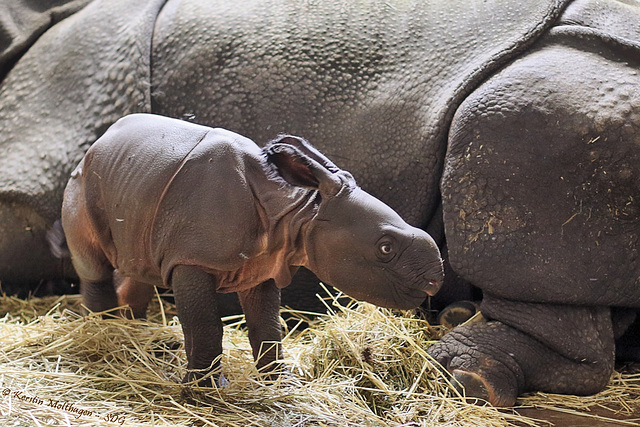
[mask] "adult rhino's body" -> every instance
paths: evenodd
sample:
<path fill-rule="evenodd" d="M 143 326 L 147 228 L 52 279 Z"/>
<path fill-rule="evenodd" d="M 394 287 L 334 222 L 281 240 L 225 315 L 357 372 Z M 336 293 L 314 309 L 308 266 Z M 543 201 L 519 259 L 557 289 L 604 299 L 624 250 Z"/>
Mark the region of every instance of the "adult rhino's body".
<path fill-rule="evenodd" d="M 47 255 L 42 233 L 57 216 L 66 177 L 90 143 L 121 115 L 135 111 L 150 111 L 232 129 L 259 141 L 283 131 L 304 135 L 356 176 L 363 188 L 381 198 L 412 223 L 427 229 L 447 247 L 452 270 L 485 291 L 484 313 L 495 322 L 457 329 L 431 351 L 475 394 L 506 405 L 525 389 L 591 394 L 607 382 L 613 364 L 614 336 L 626 327 L 640 306 L 639 224 L 640 89 L 640 5 L 633 1 L 466 2 L 290 2 L 284 1 L 204 2 L 195 0 L 134 2 L 97 0 L 43 34 L 9 72 L 0 87 L 0 122 L 4 154 L 0 160 L 0 280 L 35 281 L 62 273 Z M 613 323 L 609 307 L 626 307 L 616 311 Z"/>

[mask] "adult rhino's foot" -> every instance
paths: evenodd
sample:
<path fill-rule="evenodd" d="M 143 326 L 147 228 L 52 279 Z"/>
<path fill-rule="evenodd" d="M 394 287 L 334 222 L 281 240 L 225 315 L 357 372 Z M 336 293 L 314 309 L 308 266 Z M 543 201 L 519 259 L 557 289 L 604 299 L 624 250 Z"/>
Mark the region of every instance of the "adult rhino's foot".
<path fill-rule="evenodd" d="M 477 304 L 471 301 L 460 301 L 450 304 L 441 311 L 438 315 L 438 323 L 446 328 L 451 329 L 464 323 L 471 319 L 477 312 Z"/>
<path fill-rule="evenodd" d="M 607 307 L 589 307 L 526 303 L 502 300 L 486 295 L 481 307 L 482 314 L 493 320 L 486 323 L 475 323 L 457 327 L 429 349 L 429 353 L 451 374 L 454 385 L 463 387 L 466 396 L 484 399 L 496 406 L 512 406 L 519 394 L 526 391 L 540 391 L 556 393 L 585 395 L 597 393 L 605 387 L 613 371 L 614 355 L 614 343 L 610 312 Z"/>
<path fill-rule="evenodd" d="M 454 386 L 458 388 L 459 392 L 470 397 L 474 397 L 489 402 L 496 401 L 497 397 L 493 385 L 488 383 L 486 379 L 480 376 L 479 374 L 458 369 L 454 369 L 452 373 Z M 509 403 L 502 406 L 510 406 L 510 401 Z"/>
<path fill-rule="evenodd" d="M 513 406 L 518 395 L 524 389 L 524 375 L 518 363 L 511 354 L 496 347 L 495 338 L 507 341 L 514 331 L 499 322 L 473 324 L 456 328 L 429 349 L 428 353 L 445 368 L 452 376 L 451 382 L 466 398 L 477 398 L 488 402 L 495 406 Z"/>

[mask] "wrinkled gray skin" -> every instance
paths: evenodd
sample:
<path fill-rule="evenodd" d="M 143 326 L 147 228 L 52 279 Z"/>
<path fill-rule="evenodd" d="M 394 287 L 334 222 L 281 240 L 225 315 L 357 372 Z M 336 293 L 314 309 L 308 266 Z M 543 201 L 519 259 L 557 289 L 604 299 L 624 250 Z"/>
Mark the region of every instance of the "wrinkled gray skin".
<path fill-rule="evenodd" d="M 585 394 L 599 391 L 610 377 L 614 358 L 614 338 L 624 331 L 640 308 L 639 222 L 640 88 L 639 6 L 637 1 L 515 2 L 511 1 L 373 2 L 293 2 L 281 1 L 203 2 L 170 0 L 156 18 L 150 52 L 151 71 L 145 75 L 144 55 L 119 57 L 112 73 L 88 62 L 58 77 L 54 70 L 64 56 L 49 57 L 53 43 L 36 43 L 10 73 L 0 89 L 3 108 L 9 96 L 25 95 L 0 112 L 4 147 L 27 147 L 8 158 L 29 166 L 11 182 L 2 170 L 0 215 L 10 222 L 0 240 L 0 268 L 23 247 L 33 254 L 43 247 L 42 234 L 55 218 L 65 178 L 85 148 L 121 112 L 151 111 L 239 131 L 255 140 L 266 140 L 281 131 L 308 136 L 318 148 L 353 173 L 361 185 L 400 213 L 410 223 L 429 231 L 448 255 L 449 278 L 460 277 L 484 290 L 483 312 L 491 322 L 456 329 L 429 351 L 466 386 L 466 392 L 506 406 L 527 390 Z M 36 269 L 18 256 L 16 277 L 37 281 L 34 271 L 60 275 L 41 250 Z M 75 33 L 89 41 L 100 30 L 114 39 L 100 20 Z M 135 69 L 133 96 L 118 96 L 118 84 Z M 80 50 L 70 41 L 75 58 L 87 51 L 96 56 L 87 45 Z M 55 147 L 65 147 L 66 157 L 52 156 Z M 37 62 L 39 73 L 32 73 L 27 60 Z M 44 134 L 57 140 L 37 142 Z M 150 80 L 152 91 L 138 84 Z M 67 111 L 56 107 L 62 98 Z M 110 58 L 101 46 L 97 54 Z"/>
<path fill-rule="evenodd" d="M 281 328 L 279 321 L 280 289 L 288 286 L 296 269 L 302 265 L 351 296 L 382 306 L 405 309 L 414 308 L 439 289 L 443 278 L 442 263 L 437 246 L 429 234 L 405 223 L 391 208 L 360 189 L 349 172 L 341 170 L 300 137 L 282 136 L 262 149 L 249 139 L 223 129 L 214 129 L 156 115 L 136 114 L 120 119 L 92 146 L 72 174 L 64 193 L 61 217 L 74 267 L 79 275 L 84 304 L 92 311 L 104 311 L 128 304 L 134 317 L 144 317 L 156 286 L 172 288 L 184 332 L 188 366 L 185 383 L 216 368 L 222 351 L 222 324 L 217 309 L 218 294 L 237 292 L 247 321 L 250 341 L 259 369 L 280 359 Z M 114 268 L 121 279 L 116 291 Z"/>

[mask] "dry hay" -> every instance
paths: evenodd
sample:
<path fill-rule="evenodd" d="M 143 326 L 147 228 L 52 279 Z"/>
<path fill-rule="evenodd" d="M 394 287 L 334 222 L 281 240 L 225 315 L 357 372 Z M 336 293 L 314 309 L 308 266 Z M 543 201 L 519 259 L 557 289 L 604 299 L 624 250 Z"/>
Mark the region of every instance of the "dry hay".
<path fill-rule="evenodd" d="M 180 384 L 186 365 L 181 328 L 173 306 L 158 298 L 151 307 L 149 321 L 110 320 L 96 315 L 82 317 L 79 296 L 25 300 L 8 297 L 0 298 L 0 397 L 0 420 L 8 426 L 78 426 L 115 425 L 138 426 L 406 426 L 481 426 L 540 425 L 535 420 L 519 416 L 512 411 L 467 403 L 455 393 L 424 351 L 444 331 L 410 315 L 377 308 L 367 304 L 340 305 L 334 299 L 332 309 L 338 313 L 311 321 L 302 313 L 296 314 L 301 321 L 310 321 L 310 327 L 287 330 L 284 346 L 291 375 L 274 383 L 262 382 L 252 363 L 251 353 L 241 317 L 226 319 L 224 343 L 223 372 L 231 384 L 223 389 L 201 389 L 187 399 Z M 525 405 L 587 411 L 612 401 L 629 414 L 640 414 L 640 377 L 615 375 L 608 389 L 596 396 L 583 398 L 537 394 L 521 400 Z"/>

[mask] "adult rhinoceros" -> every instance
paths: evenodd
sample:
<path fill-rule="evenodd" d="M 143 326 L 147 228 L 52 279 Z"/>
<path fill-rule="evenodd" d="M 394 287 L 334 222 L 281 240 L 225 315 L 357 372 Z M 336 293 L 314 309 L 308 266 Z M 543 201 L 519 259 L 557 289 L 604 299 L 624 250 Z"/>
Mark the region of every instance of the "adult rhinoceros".
<path fill-rule="evenodd" d="M 3 80 L 0 92 L 0 281 L 26 283 L 63 275 L 59 264 L 49 257 L 43 234 L 58 216 L 64 183 L 86 149 L 115 119 L 130 112 L 153 112 L 231 129 L 262 142 L 282 131 L 306 136 L 339 165 L 353 172 L 363 188 L 386 202 L 412 224 L 428 229 L 448 251 L 453 271 L 485 292 L 481 309 L 490 322 L 457 328 L 429 350 L 472 394 L 506 406 L 527 389 L 582 394 L 600 391 L 610 377 L 614 359 L 614 338 L 628 327 L 640 307 L 640 165 L 640 4 L 635 1 L 553 1 L 463 0 L 423 2 L 397 1 L 175 0 L 56 1 L 56 12 L 35 7 L 20 20 L 20 13 L 2 14 Z M 9 1 L 2 8 L 15 11 L 24 2 Z"/>

